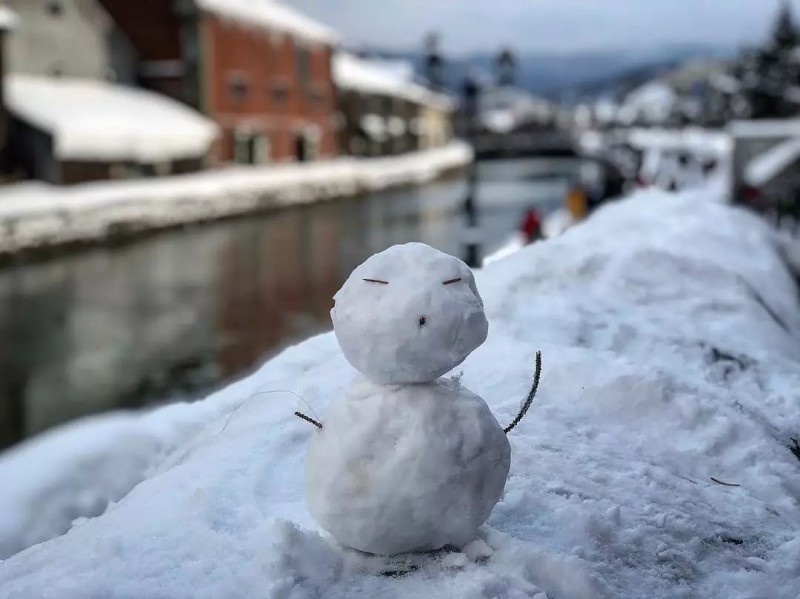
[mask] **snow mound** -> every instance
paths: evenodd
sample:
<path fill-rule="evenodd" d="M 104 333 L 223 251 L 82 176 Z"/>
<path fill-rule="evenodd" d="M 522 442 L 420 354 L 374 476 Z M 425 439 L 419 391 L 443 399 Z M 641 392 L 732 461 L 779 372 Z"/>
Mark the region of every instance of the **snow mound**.
<path fill-rule="evenodd" d="M 800 435 L 800 313 L 795 282 L 781 259 L 773 233 L 754 217 L 696 195 L 640 194 L 633 199 L 610 205 L 560 238 L 532 246 L 476 273 L 492 330 L 486 342 L 463 363 L 463 384 L 485 399 L 499 422 L 510 422 L 528 388 L 537 349 L 544 353 L 544 370 L 538 396 L 527 419 L 510 435 L 513 461 L 505 494 L 475 538 L 458 552 L 433 554 L 402 577 L 381 576 L 387 561 L 343 550 L 319 534 L 303 500 L 303 463 L 314 429 L 291 415 L 301 405 L 287 393 L 252 397 L 254 390 L 290 390 L 304 397 L 314 413 L 322 414 L 355 376 L 331 334 L 319 336 L 285 352 L 243 383 L 184 410 L 196 425 L 173 433 L 168 455 L 154 454 L 144 480 L 100 516 L 79 521 L 66 534 L 30 548 L 0 563 L 0 597 L 93 597 L 555 597 L 571 599 L 707 597 L 796 599 L 800 582 L 800 484 L 797 440 Z M 43 457 L 29 463 L 29 474 L 48 468 Z M 20 484 L 4 485 L 4 496 L 14 495 Z M 172 422 L 174 410 L 151 414 Z M 241 405 L 222 433 L 228 414 Z"/>

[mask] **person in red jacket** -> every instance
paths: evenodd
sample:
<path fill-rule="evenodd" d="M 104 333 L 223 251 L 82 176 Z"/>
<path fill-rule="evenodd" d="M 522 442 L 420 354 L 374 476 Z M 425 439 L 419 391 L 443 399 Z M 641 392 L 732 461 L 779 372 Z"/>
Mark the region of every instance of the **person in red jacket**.
<path fill-rule="evenodd" d="M 521 225 L 521 231 L 525 239 L 526 244 L 533 243 L 541 238 L 541 228 L 542 226 L 541 217 L 535 208 L 531 208 L 526 212 Z"/>

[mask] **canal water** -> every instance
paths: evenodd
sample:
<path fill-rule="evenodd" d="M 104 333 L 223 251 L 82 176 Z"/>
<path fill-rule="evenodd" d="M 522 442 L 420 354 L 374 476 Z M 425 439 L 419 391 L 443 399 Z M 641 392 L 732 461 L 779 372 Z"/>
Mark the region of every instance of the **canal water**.
<path fill-rule="evenodd" d="M 121 247 L 89 249 L 44 262 L 0 268 L 0 448 L 77 417 L 119 408 L 130 408 L 178 399 L 194 399 L 247 373 L 288 345 L 330 329 L 329 313 L 333 296 L 353 268 L 373 253 L 397 243 L 419 240 L 456 255 L 463 255 L 465 179 L 451 179 L 412 189 L 394 190 L 361 197 L 158 234 Z M 535 204 L 544 214 L 559 206 L 570 183 L 579 175 L 579 161 L 532 159 L 481 163 L 477 199 L 483 254 L 499 248 L 518 226 L 524 212 Z"/>

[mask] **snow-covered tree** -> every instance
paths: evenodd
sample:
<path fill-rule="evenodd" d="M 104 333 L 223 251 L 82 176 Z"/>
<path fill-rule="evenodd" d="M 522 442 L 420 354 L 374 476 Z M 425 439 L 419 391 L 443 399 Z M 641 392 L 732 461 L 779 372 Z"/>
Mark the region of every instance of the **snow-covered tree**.
<path fill-rule="evenodd" d="M 800 40 L 791 7 L 788 0 L 784 0 L 781 5 L 772 33 L 772 45 L 775 50 L 780 51 L 790 50 L 797 46 Z"/>

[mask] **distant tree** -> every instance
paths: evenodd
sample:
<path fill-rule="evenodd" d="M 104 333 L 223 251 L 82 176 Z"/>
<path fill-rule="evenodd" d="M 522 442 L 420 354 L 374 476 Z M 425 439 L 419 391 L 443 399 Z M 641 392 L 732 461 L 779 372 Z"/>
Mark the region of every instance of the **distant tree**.
<path fill-rule="evenodd" d="M 516 83 L 517 59 L 515 53 L 509 48 L 503 48 L 496 58 L 495 63 L 496 81 L 498 86 L 512 86 Z"/>
<path fill-rule="evenodd" d="M 790 4 L 787 0 L 783 0 L 776 19 L 772 35 L 772 43 L 775 50 L 782 51 L 792 49 L 800 43 L 800 40 Z"/>
<path fill-rule="evenodd" d="M 430 87 L 441 92 L 445 87 L 444 76 L 445 60 L 440 47 L 440 36 L 438 32 L 432 32 L 426 37 L 424 45 L 425 57 L 425 71 Z"/>

